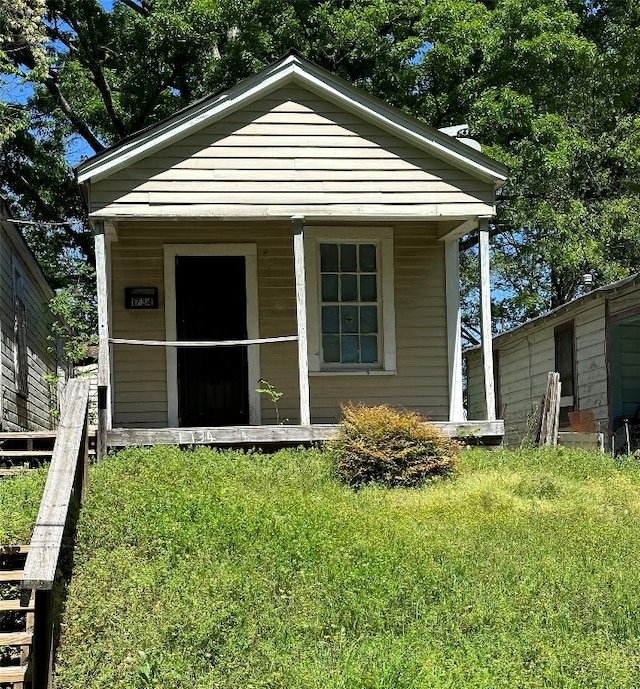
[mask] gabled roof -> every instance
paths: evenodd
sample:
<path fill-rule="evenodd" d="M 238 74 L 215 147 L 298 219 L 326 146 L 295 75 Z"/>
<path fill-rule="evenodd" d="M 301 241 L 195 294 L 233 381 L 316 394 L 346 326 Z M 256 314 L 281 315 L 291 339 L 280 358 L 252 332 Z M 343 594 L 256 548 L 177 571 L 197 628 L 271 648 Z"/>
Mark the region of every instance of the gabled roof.
<path fill-rule="evenodd" d="M 456 139 L 405 114 L 301 57 L 296 53 L 292 52 L 282 59 L 227 90 L 198 101 L 159 123 L 129 137 L 78 165 L 77 174 L 78 182 L 98 181 L 146 157 L 286 85 L 296 84 L 335 104 L 420 149 L 498 188 L 506 181 L 507 170 L 505 166 Z"/>

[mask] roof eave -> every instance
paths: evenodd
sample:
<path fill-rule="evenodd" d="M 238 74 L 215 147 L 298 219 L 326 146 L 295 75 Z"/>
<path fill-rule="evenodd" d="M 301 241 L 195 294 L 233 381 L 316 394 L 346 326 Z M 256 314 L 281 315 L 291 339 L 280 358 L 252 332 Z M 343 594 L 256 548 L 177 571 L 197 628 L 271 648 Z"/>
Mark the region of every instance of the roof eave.
<path fill-rule="evenodd" d="M 96 182 L 161 149 L 190 132 L 195 131 L 264 95 L 292 81 L 300 81 L 308 88 L 354 112 L 363 118 L 466 171 L 498 188 L 506 181 L 507 168 L 500 163 L 433 128 L 422 125 L 416 120 L 319 67 L 295 55 L 289 56 L 222 93 L 199 102 L 182 110 L 172 117 L 132 138 L 80 164 L 77 168 L 78 182 Z"/>
<path fill-rule="evenodd" d="M 522 324 L 514 327 L 506 331 L 493 336 L 494 344 L 520 335 L 562 315 L 587 305 L 589 301 L 599 300 L 627 287 L 640 285 L 640 272 L 631 276 L 595 289 L 553 309 Z M 481 344 L 466 348 L 464 353 L 480 350 Z"/>

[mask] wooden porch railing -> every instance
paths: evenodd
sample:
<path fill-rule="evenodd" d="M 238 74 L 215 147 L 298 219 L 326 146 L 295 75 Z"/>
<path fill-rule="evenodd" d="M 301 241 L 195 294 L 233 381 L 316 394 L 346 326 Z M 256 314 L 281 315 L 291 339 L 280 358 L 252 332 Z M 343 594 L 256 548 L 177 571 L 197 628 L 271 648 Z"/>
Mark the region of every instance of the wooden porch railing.
<path fill-rule="evenodd" d="M 48 476 L 38 514 L 26 562 L 21 587 L 24 592 L 35 590 L 35 611 L 32 659 L 32 686 L 37 689 L 47 689 L 51 686 L 54 645 L 56 578 L 59 568 L 64 535 L 72 532 L 87 484 L 87 465 L 88 445 L 87 440 L 89 379 L 76 378 L 69 381 L 66 387 L 62 412 Z"/>

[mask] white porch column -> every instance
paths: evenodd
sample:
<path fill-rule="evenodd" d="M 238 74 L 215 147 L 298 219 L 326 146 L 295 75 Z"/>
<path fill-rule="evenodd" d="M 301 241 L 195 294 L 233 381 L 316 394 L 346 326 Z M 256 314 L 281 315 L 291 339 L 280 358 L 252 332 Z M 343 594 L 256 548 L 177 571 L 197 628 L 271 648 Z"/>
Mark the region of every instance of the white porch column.
<path fill-rule="evenodd" d="M 486 420 L 493 422 L 496 418 L 492 344 L 491 317 L 490 275 L 489 258 L 489 231 L 487 218 L 479 218 L 479 249 L 480 271 L 480 292 L 482 353 L 484 376 L 485 402 L 486 408 Z"/>
<path fill-rule="evenodd" d="M 447 309 L 448 368 L 449 388 L 449 421 L 456 422 L 464 420 L 463 401 L 461 327 L 460 293 L 459 274 L 459 239 L 445 240 L 446 299 Z"/>
<path fill-rule="evenodd" d="M 95 235 L 95 246 L 97 297 L 99 349 L 98 364 L 98 422 L 97 459 L 100 460 L 107 450 L 106 441 L 106 432 L 112 428 L 112 422 L 110 374 L 111 370 L 109 336 L 109 306 L 107 265 L 107 245 L 103 221 L 97 221 L 93 223 Z"/>
<path fill-rule="evenodd" d="M 300 403 L 300 424 L 305 425 L 310 425 L 310 401 L 307 344 L 307 317 L 304 249 L 304 216 L 292 216 L 294 232 L 293 236 L 296 297 L 297 332 L 298 340 L 299 391 Z"/>

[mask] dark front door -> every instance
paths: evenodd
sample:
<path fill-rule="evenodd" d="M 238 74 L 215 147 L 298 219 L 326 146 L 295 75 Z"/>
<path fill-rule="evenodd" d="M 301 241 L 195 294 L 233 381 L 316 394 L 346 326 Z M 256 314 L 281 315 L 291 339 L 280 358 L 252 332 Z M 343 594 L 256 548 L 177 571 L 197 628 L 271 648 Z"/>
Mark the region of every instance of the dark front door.
<path fill-rule="evenodd" d="M 188 341 L 206 340 L 210 341 L 247 339 L 245 260 L 244 256 L 177 256 L 175 266 L 177 339 Z M 249 423 L 247 353 L 247 346 L 207 348 L 178 348 L 178 361 L 179 426 L 196 426 L 240 425 Z"/>

